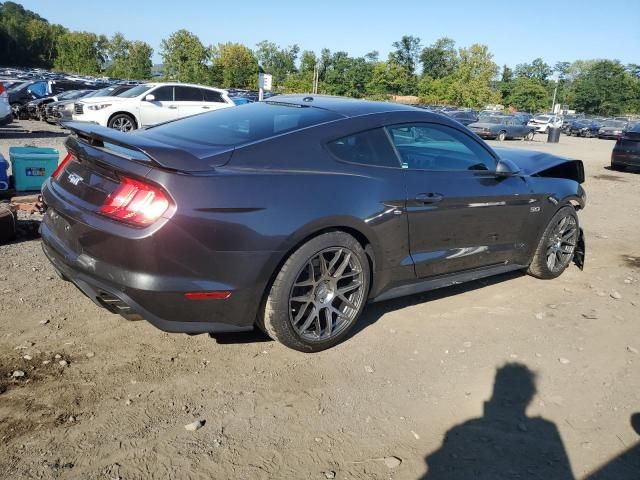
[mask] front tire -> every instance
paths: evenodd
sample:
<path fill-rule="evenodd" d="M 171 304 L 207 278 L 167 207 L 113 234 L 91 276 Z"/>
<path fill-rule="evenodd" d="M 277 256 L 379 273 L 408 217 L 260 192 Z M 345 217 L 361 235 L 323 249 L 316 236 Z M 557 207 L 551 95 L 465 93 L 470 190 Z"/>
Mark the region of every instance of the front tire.
<path fill-rule="evenodd" d="M 131 115 L 122 113 L 123 114 L 117 114 L 110 118 L 108 123 L 108 127 L 114 129 L 124 132 L 128 132 L 136 129 L 137 125 L 135 119 Z"/>
<path fill-rule="evenodd" d="M 276 276 L 265 303 L 263 315 L 258 322 L 267 335 L 288 347 L 303 352 L 317 352 L 332 347 L 343 340 L 359 318 L 367 300 L 369 289 L 370 268 L 367 256 L 359 242 L 349 234 L 342 232 L 328 232 L 306 242 L 288 258 Z"/>
<path fill-rule="evenodd" d="M 539 242 L 527 273 L 537 278 L 544 279 L 551 279 L 559 277 L 572 261 L 579 237 L 579 223 L 577 214 L 573 207 L 567 206 L 561 208 L 552 218 L 546 228 Z"/>
<path fill-rule="evenodd" d="M 506 133 L 505 131 L 501 131 L 496 138 L 496 140 L 501 142 L 506 140 Z"/>

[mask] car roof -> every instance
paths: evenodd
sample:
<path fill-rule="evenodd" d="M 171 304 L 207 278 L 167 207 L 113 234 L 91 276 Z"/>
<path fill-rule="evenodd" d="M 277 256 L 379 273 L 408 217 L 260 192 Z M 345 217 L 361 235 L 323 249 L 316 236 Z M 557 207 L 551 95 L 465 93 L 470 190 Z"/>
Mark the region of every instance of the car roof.
<path fill-rule="evenodd" d="M 189 87 L 202 88 L 216 91 L 222 93 L 226 93 L 226 90 L 205 85 L 175 82 L 151 82 L 143 84 L 150 87 L 165 86 L 182 86 Z"/>
<path fill-rule="evenodd" d="M 422 109 L 406 105 L 386 102 L 360 100 L 334 96 L 311 94 L 303 95 L 280 95 L 273 97 L 265 101 L 274 104 L 287 104 L 305 106 L 310 106 L 331 111 L 347 117 L 354 117 L 372 114 L 402 111 L 430 113 Z"/>

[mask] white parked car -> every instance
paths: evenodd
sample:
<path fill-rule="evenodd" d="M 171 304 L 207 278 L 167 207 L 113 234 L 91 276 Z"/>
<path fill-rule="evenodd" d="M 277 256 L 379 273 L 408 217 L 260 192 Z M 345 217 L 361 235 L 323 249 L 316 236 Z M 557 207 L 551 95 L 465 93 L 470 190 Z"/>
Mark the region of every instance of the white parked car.
<path fill-rule="evenodd" d="M 561 128 L 562 124 L 562 117 L 555 115 L 543 114 L 541 115 L 536 115 L 529 121 L 527 125 L 534 128 L 537 133 L 548 133 L 548 129 L 551 127 Z"/>
<path fill-rule="evenodd" d="M 12 122 L 13 119 L 12 110 L 8 100 L 8 95 L 1 80 L 0 81 L 0 126 L 6 125 Z"/>
<path fill-rule="evenodd" d="M 214 110 L 236 106 L 224 90 L 198 85 L 175 83 L 149 83 L 139 85 L 115 97 L 91 97 L 80 101 L 74 105 L 73 120 L 89 122 L 123 131 L 127 131 Z"/>

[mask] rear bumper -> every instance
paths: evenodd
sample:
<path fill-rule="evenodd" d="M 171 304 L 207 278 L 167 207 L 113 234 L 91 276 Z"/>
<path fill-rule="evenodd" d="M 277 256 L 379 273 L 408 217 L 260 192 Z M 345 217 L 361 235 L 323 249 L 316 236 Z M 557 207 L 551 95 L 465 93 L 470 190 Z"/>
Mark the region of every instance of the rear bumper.
<path fill-rule="evenodd" d="M 190 300 L 185 298 L 184 292 L 198 290 L 194 285 L 194 280 L 128 271 L 125 266 L 118 268 L 100 261 L 85 254 L 76 254 L 57 236 L 47 219 L 48 212 L 40 228 L 43 251 L 63 279 L 70 281 L 97 305 L 129 319 L 145 319 L 162 331 L 188 333 L 248 331 L 254 328 L 256 309 L 261 296 L 251 289 L 236 290 L 231 286 L 215 282 L 208 282 L 202 290 L 233 290 L 232 296 L 224 300 Z"/>
<path fill-rule="evenodd" d="M 617 152 L 613 151 L 611 158 L 611 165 L 618 165 L 629 166 L 640 167 L 640 153 L 635 153 Z"/>

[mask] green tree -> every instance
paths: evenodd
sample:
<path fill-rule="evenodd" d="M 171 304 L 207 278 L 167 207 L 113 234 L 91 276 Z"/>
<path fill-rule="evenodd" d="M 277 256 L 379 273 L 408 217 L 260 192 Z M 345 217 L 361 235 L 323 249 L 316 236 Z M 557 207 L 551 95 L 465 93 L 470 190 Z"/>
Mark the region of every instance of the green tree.
<path fill-rule="evenodd" d="M 68 32 L 58 37 L 57 50 L 57 55 L 54 66 L 57 70 L 73 73 L 82 74 L 97 74 L 101 72 L 106 56 L 105 47 L 107 43 L 106 37 L 97 35 L 89 32 Z"/>
<path fill-rule="evenodd" d="M 374 66 L 363 57 L 352 58 L 345 52 L 336 52 L 333 56 L 329 67 L 326 72 L 324 80 L 325 84 L 324 90 L 330 94 L 348 96 L 358 98 L 365 96 L 367 85 L 371 80 Z"/>
<path fill-rule="evenodd" d="M 502 72 L 501 79 L 497 84 L 497 88 L 504 102 L 506 102 L 511 93 L 513 88 L 514 78 L 513 70 L 504 64 Z"/>
<path fill-rule="evenodd" d="M 151 78 L 152 62 L 153 49 L 150 45 L 142 41 L 134 41 L 130 43 L 129 50 L 129 55 L 127 61 L 129 75 L 128 78 L 142 80 Z"/>
<path fill-rule="evenodd" d="M 452 104 L 465 107 L 481 108 L 490 103 L 496 103 L 499 99 L 499 95 L 492 87 L 492 80 L 497 74 L 498 66 L 492 61 L 493 57 L 486 45 L 475 44 L 467 48 L 459 48 L 459 60 L 456 69 L 452 75 L 452 95 L 450 99 Z"/>
<path fill-rule="evenodd" d="M 427 75 L 433 79 L 438 79 L 446 77 L 452 74 L 455 70 L 458 61 L 457 52 L 455 48 L 455 41 L 446 37 L 439 39 L 428 47 L 426 47 L 421 51 L 420 59 L 423 69 L 423 75 Z"/>
<path fill-rule="evenodd" d="M 210 49 L 206 48 L 196 35 L 184 29 L 174 32 L 169 38 L 161 40 L 161 50 L 160 54 L 163 60 L 165 76 L 168 80 L 176 80 L 174 81 L 208 84 L 212 83 L 211 71 L 209 67 L 210 53 Z"/>
<path fill-rule="evenodd" d="M 450 104 L 454 96 L 453 91 L 454 80 L 452 75 L 434 79 L 427 75 L 425 75 L 420 80 L 418 87 L 418 93 L 422 103 L 439 105 L 446 104 Z"/>
<path fill-rule="evenodd" d="M 575 79 L 574 83 L 575 105 L 577 109 L 586 113 L 609 116 L 624 113 L 629 109 L 629 104 L 634 102 L 635 95 L 633 79 L 618 60 L 600 60 L 595 62 Z"/>
<path fill-rule="evenodd" d="M 258 63 L 252 51 L 244 45 L 237 43 L 230 43 L 219 44 L 213 50 L 213 66 L 221 69 L 222 73 L 222 85 L 226 88 L 257 88 Z"/>
<path fill-rule="evenodd" d="M 296 62 L 299 51 L 299 47 L 295 44 L 286 48 L 281 48 L 274 43 L 265 40 L 257 44 L 256 56 L 259 63 L 265 72 L 272 75 L 274 87 L 282 87 L 287 76 L 297 72 L 296 66 Z"/>
<path fill-rule="evenodd" d="M 366 86 L 366 91 L 370 94 L 379 96 L 392 95 L 406 95 L 415 90 L 415 77 L 409 73 L 406 69 L 394 61 L 380 62 L 374 66 L 371 74 L 371 78 Z"/>
<path fill-rule="evenodd" d="M 393 42 L 392 46 L 396 49 L 390 53 L 390 58 L 407 71 L 411 75 L 415 74 L 415 69 L 420 51 L 421 45 L 421 41 L 419 37 L 410 36 L 404 35 L 399 41 Z"/>
<path fill-rule="evenodd" d="M 512 90 L 510 94 L 506 99 L 507 103 L 515 107 L 520 111 L 529 112 L 537 112 L 546 110 L 549 106 L 549 101 L 548 92 L 543 83 L 536 79 L 525 77 L 520 77 L 514 81 Z"/>
<path fill-rule="evenodd" d="M 516 77 L 524 77 L 538 80 L 542 82 L 546 82 L 553 72 L 553 69 L 540 58 L 535 58 L 530 65 L 526 63 L 516 65 L 515 72 Z"/>

